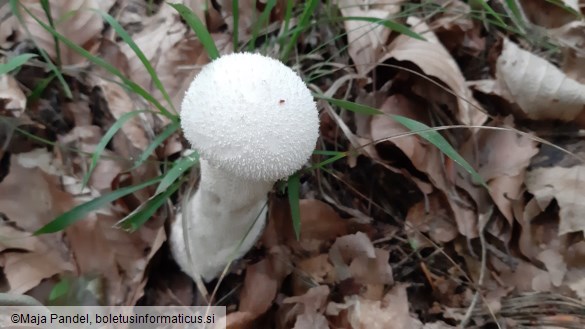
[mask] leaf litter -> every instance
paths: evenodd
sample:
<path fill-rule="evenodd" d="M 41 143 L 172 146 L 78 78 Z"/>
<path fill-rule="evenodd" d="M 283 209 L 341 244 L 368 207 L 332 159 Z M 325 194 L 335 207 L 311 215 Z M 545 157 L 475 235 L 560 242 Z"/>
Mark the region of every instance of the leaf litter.
<path fill-rule="evenodd" d="M 497 325 L 537 327 L 539 322 L 559 327 L 584 326 L 585 262 L 582 137 L 584 94 L 582 19 L 575 1 L 538 3 L 519 1 L 520 14 L 510 21 L 513 28 L 497 30 L 496 19 L 476 2 L 444 1 L 414 5 L 406 1 L 378 4 L 355 0 L 339 0 L 331 7 L 321 4 L 316 7 L 327 23 L 309 28 L 298 41 L 293 67 L 317 90 L 330 97 L 366 104 L 385 114 L 373 116 L 348 112 L 323 103 L 320 150 L 340 150 L 348 155 L 311 173 L 301 185 L 301 239 L 296 240 L 285 196 L 271 194 L 269 220 L 262 239 L 244 259 L 237 261 L 222 281 L 209 283 L 211 290 L 219 285 L 213 302 L 228 307 L 228 328 L 453 328 L 462 323 L 481 328 Z M 178 269 L 167 250 L 165 225 L 186 193 L 182 188 L 143 226 L 132 234 L 115 228 L 115 224 L 151 197 L 156 187 L 142 189 L 85 214 L 84 218 L 56 234 L 35 236 L 33 232 L 67 210 L 121 188 L 161 176 L 167 162 L 176 160 L 188 147 L 177 132 L 171 133 L 138 168 L 134 161 L 172 121 L 169 117 L 146 111 L 131 118 L 117 130 L 93 166 L 90 159 L 107 131 L 129 112 L 154 109 L 124 83 L 57 40 L 31 17 L 31 13 L 92 55 L 104 58 L 162 104 L 170 105 L 136 53 L 104 22 L 95 7 L 113 16 L 132 37 L 154 69 L 170 97 L 171 108 L 177 109 L 189 82 L 209 60 L 202 43 L 169 5 L 157 2 L 77 0 L 51 4 L 51 20 L 39 2 L 23 1 L 22 23 L 10 14 L 9 5 L 0 6 L 0 60 L 3 64 L 21 53 L 37 53 L 30 39 L 54 61 L 66 77 L 73 95 L 69 98 L 39 57 L 0 77 L 0 112 L 3 130 L 0 134 L 0 266 L 3 274 L 2 291 L 29 295 L 46 302 L 50 292 L 61 280 L 71 280 L 95 296 L 89 299 L 71 292 L 69 304 L 91 300 L 114 305 L 206 304 L 205 298 Z M 241 45 L 262 40 L 261 50 L 276 57 L 281 48 L 287 2 L 278 0 L 264 27 L 255 26 L 267 2 L 240 1 L 237 11 L 228 0 L 209 7 L 197 0 L 183 1 L 206 25 L 221 54 L 232 52 L 235 32 Z M 486 189 L 432 145 L 386 115 L 402 115 L 435 128 L 473 166 L 490 188 Z M 394 31 L 379 23 L 390 20 L 424 37 L 424 41 Z M 512 13 L 505 5 L 496 5 L 496 13 Z M 295 16 L 287 24 L 289 31 L 300 23 Z M 91 167 L 88 185 L 81 184 Z M 236 28 L 233 18 L 237 12 L 240 19 Z M 325 160 L 317 154 L 312 161 Z"/>

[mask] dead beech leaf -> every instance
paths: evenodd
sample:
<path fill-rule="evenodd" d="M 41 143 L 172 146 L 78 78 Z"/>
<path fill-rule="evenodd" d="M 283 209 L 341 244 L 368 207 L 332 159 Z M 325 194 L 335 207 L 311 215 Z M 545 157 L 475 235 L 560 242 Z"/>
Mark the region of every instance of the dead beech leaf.
<path fill-rule="evenodd" d="M 531 158 L 538 153 L 538 143 L 526 136 L 509 131 L 482 129 L 476 132 L 473 137 L 463 144 L 459 150 L 461 155 L 476 166 L 478 173 L 488 184 L 489 190 L 471 184 L 471 179 L 465 179 L 457 182 L 473 197 L 482 213 L 488 207 L 487 192 L 511 225 L 514 220 L 512 205 L 515 200 L 519 200 L 523 191 L 524 172 L 530 163 Z M 460 175 L 468 178 L 468 174 L 458 168 Z"/>
<path fill-rule="evenodd" d="M 470 238 L 477 237 L 476 213 L 459 201 L 461 197 L 457 194 L 454 184 L 449 180 L 443 164 L 443 158 L 439 149 L 415 135 L 411 135 L 390 140 L 410 159 L 416 169 L 426 174 L 433 186 L 440 190 L 447 196 L 447 200 L 452 210 L 460 232 Z M 405 116 L 430 125 L 429 119 L 425 114 L 422 104 L 417 103 L 400 94 L 395 94 L 387 99 L 379 109 L 386 114 Z M 370 135 L 374 141 L 410 132 L 408 129 L 386 116 L 376 116 L 372 118 Z"/>
<path fill-rule="evenodd" d="M 368 72 L 379 64 L 386 50 L 384 49 L 391 30 L 379 24 L 365 21 L 347 19 L 343 21 L 347 34 L 349 47 L 348 51 L 356 67 L 357 72 L 364 77 Z M 389 19 L 400 11 L 399 1 L 387 3 L 371 3 L 361 0 L 336 0 L 337 4 L 341 12 L 344 17 L 365 17 L 383 19 Z"/>
<path fill-rule="evenodd" d="M 585 86 L 570 78 L 556 67 L 544 59 L 522 49 L 508 39 L 504 39 L 503 50 L 496 64 L 496 79 L 501 89 L 505 89 L 510 98 L 505 95 L 499 95 L 512 102 L 516 103 L 529 118 L 537 120 L 542 119 L 556 119 L 567 121 L 575 119 L 583 110 L 585 106 Z"/>
<path fill-rule="evenodd" d="M 377 300 L 375 301 L 355 296 L 348 297 L 344 303 L 338 303 L 330 302 L 327 308 L 326 314 L 331 315 L 338 315 L 341 310 L 348 310 L 348 318 L 352 329 L 387 329 L 420 328 L 421 324 L 415 319 L 410 316 L 409 309 L 409 302 L 407 296 L 405 285 L 397 285 L 388 292 L 381 301 Z"/>
<path fill-rule="evenodd" d="M 9 74 L 0 75 L 0 105 L 5 101 L 5 105 L 0 109 L 0 113 L 4 113 L 10 116 L 18 118 L 26 108 L 26 97 L 25 95 L 19 86 L 17 81 Z"/>
<path fill-rule="evenodd" d="M 348 221 L 342 219 L 336 211 L 329 205 L 321 201 L 313 199 L 304 199 L 300 201 L 300 214 L 302 231 L 301 232 L 301 239 L 314 239 L 323 241 L 327 241 L 346 234 L 348 233 Z"/>
<path fill-rule="evenodd" d="M 580 12 L 579 4 L 579 0 L 564 0 L 552 2 L 545 1 L 519 0 L 519 4 L 522 8 L 522 10 L 530 22 L 548 28 L 555 28 L 565 24 L 571 21 L 577 20 L 580 18 L 569 10 L 562 7 L 562 4 L 575 11 Z"/>
<path fill-rule="evenodd" d="M 404 35 L 400 35 L 387 47 L 387 53 L 381 60 L 385 60 L 391 58 L 401 61 L 408 61 L 413 63 L 419 67 L 425 74 L 440 80 L 456 95 L 454 96 L 441 89 L 433 94 L 441 98 L 457 98 L 453 101 L 457 108 L 453 109 L 460 122 L 467 125 L 482 125 L 486 120 L 487 116 L 480 110 L 480 106 L 474 99 L 457 64 L 453 58 L 425 23 L 414 17 L 409 17 L 407 23 L 413 26 L 413 30 L 423 36 L 428 41 L 421 41 Z M 440 87 L 428 82 L 423 82 L 424 90 L 419 91 L 422 97 L 430 98 L 429 88 L 435 89 Z"/>
<path fill-rule="evenodd" d="M 542 261 L 546 268 L 549 273 L 551 282 L 554 286 L 559 287 L 563 282 L 563 280 L 567 271 L 567 265 L 564 260 L 562 255 L 557 251 L 552 249 L 546 249 L 541 252 L 537 257 L 541 261 Z"/>
<path fill-rule="evenodd" d="M 329 329 L 328 321 L 322 313 L 323 312 L 329 296 L 330 290 L 328 286 L 322 285 L 321 286 L 313 287 L 304 294 L 300 296 L 296 296 L 285 298 L 283 301 L 284 304 L 296 304 L 287 316 L 296 315 L 296 320 L 294 326 L 297 329 L 307 329 L 311 328 L 320 329 Z"/>
<path fill-rule="evenodd" d="M 119 84 L 99 78 L 96 78 L 94 84 L 102 89 L 105 98 L 110 112 L 116 120 L 120 119 L 124 114 L 137 110 L 132 100 L 126 91 Z M 145 122 L 148 121 L 144 118 L 149 114 L 138 114 L 127 120 L 121 128 L 121 130 L 134 148 L 138 150 L 145 150 L 150 143 L 145 132 Z"/>
<path fill-rule="evenodd" d="M 543 212 L 553 199 L 556 199 L 560 209 L 559 214 L 560 221 L 558 234 L 561 235 L 573 232 L 581 232 L 585 231 L 585 200 L 582 194 L 583 188 L 585 185 L 585 166 L 574 166 L 569 168 L 559 167 L 538 168 L 527 172 L 525 183 L 528 191 L 533 194 L 535 199 L 538 203 L 540 209 Z"/>
<path fill-rule="evenodd" d="M 79 46 L 92 53 L 96 52 L 101 32 L 103 28 L 103 22 L 101 17 L 98 13 L 91 10 L 99 7 L 95 0 L 65 0 L 50 2 L 51 15 L 58 33 Z M 39 24 L 26 12 L 22 9 L 22 14 L 24 18 L 24 22 L 31 33 L 32 38 L 38 43 L 38 46 L 45 50 L 53 59 L 57 60 L 57 47 L 59 47 L 60 53 L 60 62 L 64 65 L 72 65 L 79 64 L 85 61 L 84 57 L 60 42 L 57 46 L 52 34 L 46 30 Z M 24 6 L 29 9 L 34 16 L 44 23 L 48 25 L 48 20 L 39 0 L 23 0 L 19 2 Z"/>
<path fill-rule="evenodd" d="M 76 260 L 76 266 L 81 274 L 98 275 L 106 279 L 107 284 L 106 289 L 109 303 L 113 305 L 128 305 L 142 296 L 144 287 L 141 285 L 143 281 L 147 263 L 154 252 L 159 249 L 165 237 L 163 227 L 156 228 L 142 227 L 137 234 L 130 234 L 124 231 L 114 228 L 114 226 L 120 218 L 112 215 L 106 215 L 102 209 L 102 213 L 91 213 L 83 222 L 79 222 L 67 228 L 65 232 L 70 245 L 70 249 Z M 147 256 L 144 250 L 151 250 Z M 162 233 L 162 239 L 157 238 Z"/>
<path fill-rule="evenodd" d="M 254 321 L 256 316 L 249 312 L 238 311 L 227 314 L 226 319 L 226 325 L 225 329 L 250 329 L 254 328 Z M 213 329 L 223 329 L 223 327 L 217 326 Z"/>
<path fill-rule="evenodd" d="M 574 21 L 555 29 L 551 29 L 550 32 L 551 37 L 555 39 L 557 43 L 563 46 L 563 62 L 561 66 L 562 70 L 567 76 L 569 78 L 584 84 L 585 82 L 585 22 L 581 20 L 579 21 Z"/>
<path fill-rule="evenodd" d="M 239 311 L 251 314 L 254 319 L 266 312 L 271 306 L 285 277 L 290 274 L 291 268 L 288 264 L 290 261 L 286 258 L 290 257 L 286 249 L 278 246 L 270 249 L 270 255 L 259 262 L 248 266 L 246 272 L 243 288 L 240 297 Z"/>
<path fill-rule="evenodd" d="M 185 92 L 193 78 L 200 70 L 203 65 L 208 63 L 209 59 L 201 43 L 194 34 L 183 22 L 177 11 L 165 3 L 156 14 L 142 21 L 146 28 L 133 35 L 133 39 L 149 61 L 169 95 L 174 107 L 178 111 Z M 171 112 L 171 108 L 164 98 L 161 92 L 154 84 L 150 75 L 134 51 L 125 42 L 119 41 L 120 49 L 127 56 L 129 67 L 129 77 L 148 91 Z M 226 33 L 212 35 L 219 50 L 223 53 L 231 52 L 231 40 Z M 202 8 L 197 4 L 193 9 L 197 12 Z"/>
<path fill-rule="evenodd" d="M 356 234 L 348 235 L 338 238 L 331 247 L 329 251 L 329 257 L 335 269 L 336 275 L 336 280 L 341 281 L 349 278 L 353 278 L 358 282 L 365 285 L 371 284 L 378 285 L 393 284 L 393 278 L 392 269 L 388 262 L 389 258 L 389 253 L 381 249 L 375 248 L 367 235 L 361 232 L 357 232 Z"/>
<path fill-rule="evenodd" d="M 406 231 L 411 242 L 415 242 L 418 248 L 422 248 L 433 245 L 425 238 L 420 236 L 420 233 L 428 233 L 432 240 L 436 242 L 445 243 L 453 240 L 458 236 L 458 232 L 457 228 L 452 221 L 452 214 L 446 206 L 447 201 L 438 193 L 429 194 L 426 201 L 419 202 L 409 209 L 406 218 Z"/>

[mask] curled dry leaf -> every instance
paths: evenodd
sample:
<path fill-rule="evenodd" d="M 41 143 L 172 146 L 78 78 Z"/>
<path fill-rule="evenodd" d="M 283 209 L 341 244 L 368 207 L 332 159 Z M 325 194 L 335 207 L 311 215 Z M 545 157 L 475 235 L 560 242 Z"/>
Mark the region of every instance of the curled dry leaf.
<path fill-rule="evenodd" d="M 105 98 L 110 112 L 115 120 L 119 120 L 124 115 L 136 109 L 132 100 L 126 91 L 119 84 L 99 78 L 95 78 L 94 84 L 102 89 Z M 150 114 L 139 114 L 134 116 L 124 123 L 121 130 L 134 148 L 138 150 L 144 150 L 148 147 L 149 143 L 145 129 L 146 123 L 148 120 L 144 117 Z M 132 154 L 135 153 L 131 151 L 128 153 Z"/>
<path fill-rule="evenodd" d="M 26 108 L 26 97 L 25 95 L 19 86 L 18 83 L 12 76 L 7 74 L 0 75 L 0 114 L 2 114 L 18 118 Z M 2 106 L 3 102 L 5 104 Z"/>
<path fill-rule="evenodd" d="M 209 59 L 201 43 L 190 29 L 186 27 L 177 11 L 168 5 L 163 5 L 157 13 L 143 22 L 145 26 L 143 30 L 133 35 L 133 39 L 149 61 L 153 67 L 162 84 L 168 92 L 174 107 L 178 111 L 184 94 L 193 78 L 204 64 L 208 63 Z M 153 94 L 158 101 L 165 106 L 169 106 L 159 89 L 154 85 L 151 76 L 133 50 L 121 40 L 119 44 L 122 51 L 128 59 L 130 78 L 134 81 Z M 219 49 L 225 52 L 231 51 L 229 35 L 224 34 L 213 34 L 214 41 Z M 202 7 L 195 5 L 195 11 Z"/>
<path fill-rule="evenodd" d="M 549 30 L 551 37 L 555 39 L 557 43 L 563 46 L 563 62 L 561 68 L 568 78 L 575 80 L 582 84 L 585 83 L 585 21 L 573 21 L 558 28 Z"/>
<path fill-rule="evenodd" d="M 11 10 L 10 5 L 4 1 L 4 5 L 0 5 L 0 43 L 3 49 L 10 49 L 17 43 L 21 41 L 21 35 L 19 32 L 18 20 L 16 16 L 10 14 Z"/>
<path fill-rule="evenodd" d="M 96 52 L 101 32 L 103 28 L 103 22 L 101 16 L 96 12 L 91 10 L 99 7 L 96 0 L 64 0 L 49 2 L 51 14 L 56 30 L 67 39 L 80 46 L 92 53 Z M 85 61 L 84 57 L 79 54 L 62 43 L 55 44 L 55 39 L 51 33 L 46 30 L 31 17 L 26 11 L 22 10 L 22 14 L 24 18 L 24 23 L 29 30 L 33 39 L 37 42 L 38 46 L 44 50 L 55 60 L 59 60 L 62 65 L 72 65 L 79 64 Z M 23 0 L 19 2 L 31 11 L 33 15 L 44 23 L 48 25 L 48 20 L 40 1 L 34 0 Z"/>
<path fill-rule="evenodd" d="M 392 269 L 388 262 L 389 254 L 387 251 L 374 247 L 367 235 L 361 232 L 355 234 L 339 237 L 331 247 L 329 253 L 329 257 L 335 268 L 337 281 L 341 281 L 349 278 L 353 278 L 358 282 L 362 284 L 371 284 L 378 285 L 393 284 L 393 278 Z"/>
<path fill-rule="evenodd" d="M 433 245 L 428 240 L 420 235 L 420 233 L 428 233 L 431 239 L 436 242 L 445 243 L 451 241 L 457 237 L 458 233 L 457 228 L 452 221 L 452 215 L 446 206 L 447 202 L 438 192 L 427 196 L 427 201 L 421 201 L 409 209 L 406 218 L 406 231 L 412 244 L 416 245 L 419 248 L 429 247 Z"/>
<path fill-rule="evenodd" d="M 248 318 L 251 317 L 254 319 L 266 312 L 271 306 L 278 292 L 283 280 L 289 275 L 292 269 L 290 265 L 290 256 L 287 249 L 279 246 L 271 248 L 269 256 L 257 263 L 248 266 L 246 272 L 243 288 L 240 297 L 239 311 L 250 314 L 242 317 Z"/>
<path fill-rule="evenodd" d="M 348 316 L 351 328 L 358 329 L 388 329 L 419 328 L 423 325 L 418 321 L 410 316 L 409 309 L 409 302 L 407 296 L 405 285 L 397 285 L 388 292 L 381 301 L 374 301 L 355 296 L 350 297 L 343 303 L 338 303 L 330 302 L 327 308 L 326 314 L 331 315 L 338 315 L 343 310 L 348 310 Z"/>
<path fill-rule="evenodd" d="M 0 262 L 12 293 L 23 293 L 35 287 L 42 280 L 64 271 L 74 271 L 75 267 L 67 257 L 67 250 L 61 239 L 61 235 L 57 234 L 49 236 L 32 236 L 31 233 L 68 208 L 72 203 L 72 198 L 67 194 L 59 190 L 58 181 L 38 166 L 44 166 L 48 171 L 58 172 L 58 168 L 47 161 L 49 153 L 44 150 L 40 152 L 36 151 L 29 154 L 23 153 L 12 157 L 9 172 L 0 185 L 0 211 L 9 220 L 0 222 Z M 27 200 L 27 207 L 22 206 L 21 200 Z"/>
<path fill-rule="evenodd" d="M 528 191 L 533 194 L 542 212 L 555 198 L 560 209 L 559 213 L 560 221 L 558 234 L 561 235 L 573 232 L 581 232 L 585 231 L 585 199 L 582 193 L 585 182 L 585 166 L 578 165 L 569 168 L 559 167 L 537 168 L 528 172 L 525 183 Z"/>
<path fill-rule="evenodd" d="M 522 49 L 508 39 L 504 39 L 502 52 L 496 63 L 496 79 L 503 94 L 501 96 L 518 105 L 528 118 L 537 120 L 542 119 L 556 119 L 567 121 L 575 119 L 585 108 L 585 86 L 570 78 L 556 67 L 544 59 Z"/>
<path fill-rule="evenodd" d="M 526 135 L 521 135 L 513 131 L 483 129 L 476 132 L 473 137 L 463 144 L 459 151 L 462 156 L 475 165 L 478 172 L 490 188 L 488 192 L 482 187 L 471 184 L 471 179 L 465 179 L 458 182 L 474 199 L 483 214 L 490 205 L 486 193 L 490 194 L 491 198 L 511 225 L 514 219 L 512 207 L 513 203 L 521 198 L 525 170 L 530 163 L 531 158 L 538 153 L 538 143 Z M 467 173 L 458 167 L 460 176 L 468 177 Z"/>
<path fill-rule="evenodd" d="M 323 285 L 310 288 L 304 295 L 284 298 L 283 303 L 288 304 L 295 303 L 294 307 L 290 311 L 286 316 L 296 316 L 296 320 L 294 326 L 297 329 L 307 329 L 311 328 L 320 329 L 322 328 L 327 329 L 329 328 L 328 321 L 322 313 L 323 312 L 329 296 L 330 290 L 328 286 Z"/>
<path fill-rule="evenodd" d="M 344 21 L 345 30 L 347 31 L 348 42 L 349 46 L 348 51 L 356 67 L 357 72 L 361 75 L 364 76 L 381 62 L 381 59 L 386 51 L 385 46 L 391 30 L 379 24 L 349 18 Z M 358 0 L 336 0 L 337 4 L 341 12 L 344 17 L 364 17 L 382 19 L 389 19 L 400 11 L 399 1 L 387 3 L 382 2 L 370 4 L 368 1 Z"/>
<path fill-rule="evenodd" d="M 579 0 L 544 1 L 519 0 L 519 4 L 527 19 L 533 23 L 548 28 L 555 28 L 575 20 L 580 18 L 571 11 L 578 12 L 580 11 L 579 4 Z M 564 4 L 568 8 L 563 8 Z"/>
<path fill-rule="evenodd" d="M 467 206 L 463 203 L 455 190 L 454 184 L 448 179 L 443 162 L 443 157 L 439 149 L 415 135 L 411 135 L 392 139 L 391 142 L 397 146 L 410 160 L 416 169 L 426 174 L 433 185 L 447 196 L 447 200 L 452 210 L 460 232 L 471 238 L 477 236 L 476 214 Z M 428 116 L 424 115 L 425 111 L 423 106 L 399 94 L 397 94 L 388 98 L 380 108 L 382 112 L 392 115 L 402 115 L 426 124 L 430 124 Z M 410 132 L 406 127 L 387 117 L 378 115 L 372 118 L 370 134 L 374 140 L 378 140 Z M 420 190 L 425 191 L 424 187 Z"/>
<path fill-rule="evenodd" d="M 413 26 L 413 30 L 425 37 L 427 41 L 417 40 L 401 34 L 388 46 L 387 53 L 381 60 L 393 58 L 399 61 L 409 61 L 418 66 L 425 74 L 440 80 L 455 94 L 452 95 L 435 84 L 424 80 L 418 93 L 426 99 L 434 98 L 445 104 L 445 98 L 450 99 L 456 98 L 454 112 L 460 122 L 467 125 L 480 125 L 486 121 L 487 116 L 481 111 L 481 107 L 474 99 L 457 64 L 453 58 L 425 23 L 414 17 L 409 17 L 407 22 Z M 438 91 L 429 92 L 434 89 Z"/>

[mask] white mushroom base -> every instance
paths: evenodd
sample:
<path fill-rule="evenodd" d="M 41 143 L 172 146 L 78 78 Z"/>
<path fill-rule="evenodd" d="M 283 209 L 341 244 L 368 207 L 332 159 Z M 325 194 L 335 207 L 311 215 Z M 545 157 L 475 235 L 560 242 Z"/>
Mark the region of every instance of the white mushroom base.
<path fill-rule="evenodd" d="M 272 182 L 254 181 L 238 178 L 212 166 L 206 160 L 201 160 L 201 181 L 198 189 L 188 202 L 187 208 L 178 214 L 171 228 L 170 245 L 173 256 L 183 271 L 193 278 L 200 277 L 207 281 L 214 279 L 221 273 L 229 262 L 240 258 L 253 246 L 261 234 L 265 225 L 267 208 L 267 195 L 273 184 Z M 185 240 L 184 227 L 188 228 L 187 241 L 190 248 L 187 254 L 187 245 Z M 183 223 L 183 214 L 186 214 L 187 222 Z"/>

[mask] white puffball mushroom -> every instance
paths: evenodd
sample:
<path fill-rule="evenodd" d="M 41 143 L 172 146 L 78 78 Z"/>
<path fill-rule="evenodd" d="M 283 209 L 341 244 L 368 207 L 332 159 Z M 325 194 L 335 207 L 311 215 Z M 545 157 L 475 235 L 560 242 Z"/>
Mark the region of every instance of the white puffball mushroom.
<path fill-rule="evenodd" d="M 182 103 L 181 114 L 181 124 L 185 137 L 200 154 L 201 174 L 199 187 L 172 225 L 170 242 L 173 254 L 182 270 L 193 278 L 200 277 L 208 281 L 219 275 L 229 261 L 243 256 L 254 244 L 265 226 L 267 194 L 277 180 L 283 179 L 302 168 L 312 153 L 318 137 L 319 120 L 317 108 L 310 91 L 300 77 L 291 69 L 277 60 L 257 54 L 247 53 L 236 53 L 220 57 L 204 67 L 191 84 Z M 187 253 L 183 230 L 183 214 L 187 221 L 190 260 Z M 237 247 L 245 236 L 242 246 Z"/>

